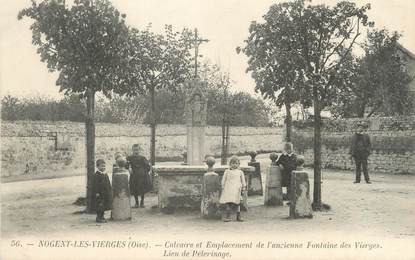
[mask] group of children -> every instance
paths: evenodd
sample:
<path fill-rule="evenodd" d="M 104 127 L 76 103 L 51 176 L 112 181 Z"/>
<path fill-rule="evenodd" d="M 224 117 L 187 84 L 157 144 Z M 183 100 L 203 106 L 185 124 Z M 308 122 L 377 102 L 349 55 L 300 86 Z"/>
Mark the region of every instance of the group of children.
<path fill-rule="evenodd" d="M 151 168 L 150 164 L 146 158 L 139 154 L 140 149 L 138 144 L 132 145 L 132 155 L 125 158 L 120 154 L 115 154 L 116 163 L 113 169 L 114 172 L 130 169 L 129 187 L 131 195 L 135 197 L 135 207 L 139 207 L 144 208 L 144 195 L 152 189 L 152 182 L 149 172 Z M 225 207 L 223 221 L 227 222 L 231 221 L 230 215 L 231 209 L 236 207 L 237 211 L 236 220 L 241 222 L 243 219 L 241 215 L 241 204 L 243 200 L 244 194 L 247 190 L 247 186 L 243 171 L 239 169 L 240 161 L 238 157 L 232 156 L 229 163 L 230 165 L 229 169 L 225 170 L 221 183 L 221 192 L 219 202 Z M 104 160 L 100 159 L 97 162 L 97 171 L 94 177 L 94 192 L 97 216 L 96 221 L 101 223 L 106 221 L 104 217 L 104 212 L 111 209 L 112 199 L 112 193 L 111 184 L 108 176 L 105 172 L 106 166 Z M 287 200 L 290 193 L 291 172 L 297 168 L 297 161 L 296 156 L 293 152 L 293 145 L 289 142 L 284 145 L 284 150 L 275 163 L 282 168 L 282 186 L 287 188 L 287 194 L 285 198 Z M 139 203 L 139 196 L 141 197 Z"/>
<path fill-rule="evenodd" d="M 152 190 L 152 184 L 151 177 L 149 173 L 151 168 L 150 164 L 146 158 L 140 154 L 140 148 L 138 144 L 134 144 L 132 147 L 132 155 L 124 158 L 122 154 L 118 153 L 115 154 L 115 160 L 116 162 L 113 167 L 113 173 L 129 171 L 130 175 L 129 180 L 129 193 L 135 198 L 135 204 L 133 207 L 137 208 L 139 207 L 144 208 L 144 200 L 145 194 Z M 93 189 L 92 209 L 97 212 L 96 222 L 101 223 L 105 223 L 104 212 L 112 209 L 113 194 L 110 180 L 108 176 L 105 172 L 106 168 L 106 162 L 102 159 L 98 159 L 96 162 L 97 170 L 93 179 Z"/>
<path fill-rule="evenodd" d="M 244 174 L 239 168 L 240 162 L 237 156 L 233 156 L 230 160 L 230 168 L 225 171 L 221 183 L 222 192 L 220 196 L 219 203 L 225 206 L 223 221 L 227 222 L 231 221 L 230 216 L 231 208 L 237 208 L 236 221 L 243 221 L 241 214 L 241 205 L 244 194 L 247 190 L 246 180 L 245 179 Z M 284 196 L 284 200 L 289 200 L 291 192 L 290 187 L 292 171 L 296 169 L 298 164 L 297 156 L 293 151 L 293 146 L 291 142 L 287 142 L 284 146 L 284 150 L 275 163 L 281 168 L 282 174 L 282 187 L 286 187 L 287 192 Z"/>

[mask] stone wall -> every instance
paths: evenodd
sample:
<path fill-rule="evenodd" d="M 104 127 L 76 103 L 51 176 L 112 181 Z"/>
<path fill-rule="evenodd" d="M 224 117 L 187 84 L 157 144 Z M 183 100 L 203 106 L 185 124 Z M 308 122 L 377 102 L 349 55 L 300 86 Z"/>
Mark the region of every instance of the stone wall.
<path fill-rule="evenodd" d="M 2 159 L 1 172 L 2 176 L 26 174 L 36 174 L 46 170 L 58 171 L 64 169 L 75 169 L 85 167 L 86 152 L 85 147 L 85 128 L 83 123 L 63 122 L 25 121 L 12 122 L 2 121 L 1 126 L 1 149 Z M 149 126 L 139 125 L 96 124 L 96 158 L 103 158 L 112 162 L 114 152 L 130 153 L 132 143 L 139 143 L 143 154 L 149 158 L 150 130 Z M 281 148 L 283 130 L 279 128 L 230 127 L 229 153 L 234 154 L 245 153 L 252 150 L 259 151 L 277 150 Z M 159 160 L 165 160 L 180 159 L 186 148 L 186 125 L 158 125 L 157 130 L 156 154 Z M 209 126 L 206 131 L 206 154 L 220 155 L 221 145 L 221 127 Z"/>
<path fill-rule="evenodd" d="M 415 116 L 410 117 L 390 118 L 355 119 L 339 120 L 327 120 L 323 122 L 322 141 L 322 167 L 326 168 L 345 169 L 349 170 L 355 168 L 350 159 L 349 150 L 350 140 L 358 123 L 364 123 L 369 126 L 366 131 L 371 138 L 372 148 L 372 153 L 369 159 L 369 171 L 373 173 L 410 174 L 415 174 Z M 293 139 L 294 149 L 300 154 L 304 154 L 307 165 L 312 165 L 313 161 L 313 131 L 309 124 L 303 124 L 295 129 Z"/>

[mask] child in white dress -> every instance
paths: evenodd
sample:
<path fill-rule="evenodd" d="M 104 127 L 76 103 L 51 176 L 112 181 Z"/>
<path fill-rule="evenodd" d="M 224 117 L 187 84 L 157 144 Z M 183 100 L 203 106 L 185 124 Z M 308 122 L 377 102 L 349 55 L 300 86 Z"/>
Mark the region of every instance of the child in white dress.
<path fill-rule="evenodd" d="M 232 206 L 237 206 L 237 221 L 243 221 L 240 210 L 240 205 L 242 198 L 242 193 L 246 188 L 246 183 L 243 171 L 239 169 L 240 162 L 237 156 L 233 156 L 230 160 L 230 169 L 225 170 L 221 183 L 222 190 L 219 203 L 226 205 L 226 217 L 222 220 L 226 222 L 231 221 L 230 216 L 230 210 Z"/>

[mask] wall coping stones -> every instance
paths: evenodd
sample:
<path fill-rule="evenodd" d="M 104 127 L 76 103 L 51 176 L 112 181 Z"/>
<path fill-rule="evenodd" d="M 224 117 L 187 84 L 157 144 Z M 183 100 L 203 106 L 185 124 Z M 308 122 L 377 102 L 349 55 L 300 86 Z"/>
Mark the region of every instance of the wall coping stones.
<path fill-rule="evenodd" d="M 50 133 L 57 133 L 72 136 L 77 136 L 81 137 L 85 136 L 85 123 L 80 122 L 60 121 L 1 121 L 1 137 L 45 137 L 50 136 Z M 96 123 L 96 137 L 147 137 L 151 134 L 149 125 L 118 124 L 105 123 Z M 259 127 L 233 126 L 230 129 L 232 136 L 257 136 L 273 134 L 277 135 L 283 133 L 283 128 L 279 127 Z M 186 125 L 158 124 L 156 132 L 157 136 L 186 136 Z M 221 136 L 221 126 L 207 126 L 206 131 L 206 136 Z"/>
<path fill-rule="evenodd" d="M 415 116 L 398 116 L 394 117 L 381 117 L 359 118 L 332 119 L 322 119 L 322 132 L 350 132 L 354 130 L 358 124 L 363 124 L 367 126 L 369 131 L 411 131 L 415 130 Z M 305 121 L 299 121 L 296 123 L 297 127 L 293 127 L 298 131 L 312 131 L 312 122 L 307 120 Z"/>
<path fill-rule="evenodd" d="M 207 172 L 208 167 L 206 166 L 200 166 L 178 165 L 163 165 L 159 166 L 155 165 L 157 166 L 153 166 L 154 171 L 159 175 L 163 176 L 174 175 L 202 175 Z M 228 166 L 223 165 L 219 166 L 213 167 L 215 172 L 219 174 L 223 174 L 224 171 L 230 167 Z M 255 171 L 255 168 L 251 166 L 240 166 L 239 168 L 245 173 L 249 172 L 250 173 Z"/>

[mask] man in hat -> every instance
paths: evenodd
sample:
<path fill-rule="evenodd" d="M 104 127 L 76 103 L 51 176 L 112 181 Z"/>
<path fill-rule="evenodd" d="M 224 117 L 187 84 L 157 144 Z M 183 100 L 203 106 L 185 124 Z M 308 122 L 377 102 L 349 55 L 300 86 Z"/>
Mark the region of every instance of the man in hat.
<path fill-rule="evenodd" d="M 354 183 L 360 183 L 361 173 L 362 169 L 366 183 L 371 184 L 368 172 L 368 158 L 370 154 L 371 150 L 371 145 L 370 138 L 368 134 L 363 133 L 363 129 L 365 128 L 365 124 L 359 123 L 357 127 L 356 131 L 352 137 L 350 149 L 349 153 L 354 160 L 356 167 L 356 178 Z"/>

